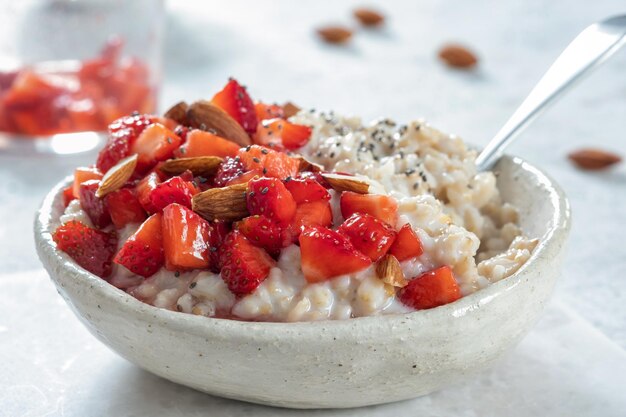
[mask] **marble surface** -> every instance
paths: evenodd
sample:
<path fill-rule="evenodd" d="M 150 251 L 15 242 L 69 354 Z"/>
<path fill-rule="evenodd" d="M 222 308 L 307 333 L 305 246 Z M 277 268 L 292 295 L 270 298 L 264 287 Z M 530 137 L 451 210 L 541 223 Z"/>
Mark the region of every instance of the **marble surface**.
<path fill-rule="evenodd" d="M 358 1 L 233 1 L 170 2 L 165 53 L 165 83 L 161 100 L 162 107 L 179 100 L 210 96 L 231 74 L 250 87 L 252 96 L 270 101 L 291 100 L 303 106 L 335 110 L 371 118 L 383 115 L 402 121 L 421 116 L 443 130 L 456 133 L 479 146 L 487 142 L 569 41 L 588 24 L 603 17 L 625 11 L 621 0 L 573 1 L 560 0 L 464 1 L 386 1 L 380 6 L 390 17 L 384 30 L 360 30 L 349 47 L 324 46 L 311 33 L 316 25 L 335 22 L 352 24 L 349 11 Z M 616 416 L 626 414 L 626 404 L 620 396 L 626 373 L 626 296 L 622 278 L 626 265 L 626 209 L 626 164 L 604 173 L 590 174 L 573 169 L 564 156 L 580 146 L 600 146 L 626 155 L 626 48 L 534 123 L 510 150 L 543 168 L 563 186 L 572 204 L 574 222 L 563 276 L 556 290 L 556 299 L 535 331 L 493 370 L 464 385 L 415 401 L 338 414 L 393 415 L 410 413 L 426 415 L 555 415 Z M 4 273 L 23 272 L 19 275 L 0 275 L 0 416 L 158 415 L 210 415 L 291 414 L 201 395 L 141 372 L 90 338 L 42 275 L 31 235 L 33 213 L 47 190 L 75 166 L 93 161 L 93 154 L 59 158 L 44 156 L 26 158 L 0 154 L 0 261 Z M 459 40 L 474 48 L 482 59 L 479 69 L 470 73 L 447 70 L 433 57 L 438 46 L 448 40 Z"/>

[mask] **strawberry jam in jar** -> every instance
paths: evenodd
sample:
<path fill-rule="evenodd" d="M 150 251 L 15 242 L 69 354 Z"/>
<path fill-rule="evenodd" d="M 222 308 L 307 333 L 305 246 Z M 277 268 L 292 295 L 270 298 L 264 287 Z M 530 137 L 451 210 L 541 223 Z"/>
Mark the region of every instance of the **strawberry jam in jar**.
<path fill-rule="evenodd" d="M 0 6 L 0 135 L 14 139 L 40 138 L 59 134 L 90 131 L 94 132 L 105 131 L 108 124 L 123 115 L 137 111 L 141 113 L 155 112 L 157 103 L 157 91 L 160 75 L 163 16 L 163 2 L 158 0 L 27 0 L 18 2 L 3 2 Z"/>

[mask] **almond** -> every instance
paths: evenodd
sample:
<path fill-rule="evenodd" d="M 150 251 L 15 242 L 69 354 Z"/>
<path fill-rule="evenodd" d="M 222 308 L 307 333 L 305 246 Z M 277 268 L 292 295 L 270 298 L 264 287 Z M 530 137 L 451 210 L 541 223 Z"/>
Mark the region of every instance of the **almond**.
<path fill-rule="evenodd" d="M 338 192 L 349 191 L 355 192 L 361 194 L 367 194 L 369 190 L 369 183 L 356 177 L 347 175 L 331 173 L 321 173 L 322 177 L 326 180 L 333 189 Z"/>
<path fill-rule="evenodd" d="M 476 65 L 478 61 L 474 53 L 469 50 L 465 47 L 457 44 L 448 44 L 441 48 L 438 54 L 440 58 L 448 65 L 455 68 L 470 68 Z"/>
<path fill-rule="evenodd" d="M 219 136 L 232 141 L 242 146 L 247 146 L 252 144 L 251 140 L 249 136 L 239 123 L 233 119 L 230 115 L 217 106 L 208 101 L 198 101 L 191 104 L 187 110 L 186 116 L 191 127 L 207 131 L 212 131 Z"/>
<path fill-rule="evenodd" d="M 164 117 L 171 119 L 182 125 L 188 125 L 187 115 L 188 105 L 186 102 L 181 101 L 176 104 L 169 109 L 165 112 Z"/>
<path fill-rule="evenodd" d="M 327 26 L 316 29 L 318 34 L 325 42 L 336 44 L 346 43 L 352 36 L 352 31 L 344 27 L 340 26 Z"/>
<path fill-rule="evenodd" d="M 159 168 L 162 172 L 168 175 L 178 175 L 188 170 L 192 172 L 196 176 L 200 176 L 209 177 L 216 173 L 220 165 L 223 161 L 223 159 L 215 156 L 203 156 L 197 157 L 172 159 L 165 161 Z"/>
<path fill-rule="evenodd" d="M 379 260 L 376 266 L 376 272 L 378 277 L 386 284 L 400 288 L 406 286 L 408 283 L 405 278 L 399 262 L 395 256 L 391 255 L 386 255 L 380 260 Z"/>
<path fill-rule="evenodd" d="M 324 167 L 321 165 L 310 161 L 301 155 L 293 155 L 292 158 L 297 160 L 300 162 L 299 166 L 299 170 L 300 172 L 305 171 L 316 172 L 320 172 L 324 170 Z"/>
<path fill-rule="evenodd" d="M 585 148 L 569 153 L 568 157 L 577 167 L 586 170 L 599 170 L 607 168 L 615 164 L 619 163 L 622 159 L 619 155 L 599 149 L 589 148 Z"/>
<path fill-rule="evenodd" d="M 249 215 L 246 201 L 247 183 L 242 184 L 238 184 L 221 188 L 213 188 L 195 195 L 192 199 L 192 210 L 196 212 L 204 218 L 211 221 L 215 220 L 234 221 L 239 220 Z"/>
<path fill-rule="evenodd" d="M 121 160 L 114 166 L 109 169 L 103 177 L 99 187 L 96 191 L 95 196 L 101 198 L 112 192 L 116 191 L 122 187 L 129 180 L 133 173 L 137 164 L 138 154 L 134 154 Z"/>
<path fill-rule="evenodd" d="M 384 21 L 384 16 L 380 12 L 367 8 L 358 8 L 353 11 L 354 16 L 363 26 L 376 26 L 381 25 Z"/>
<path fill-rule="evenodd" d="M 286 118 L 288 118 L 292 116 L 297 114 L 301 109 L 300 107 L 291 102 L 287 102 L 282 106 L 283 110 L 285 119 Z"/>

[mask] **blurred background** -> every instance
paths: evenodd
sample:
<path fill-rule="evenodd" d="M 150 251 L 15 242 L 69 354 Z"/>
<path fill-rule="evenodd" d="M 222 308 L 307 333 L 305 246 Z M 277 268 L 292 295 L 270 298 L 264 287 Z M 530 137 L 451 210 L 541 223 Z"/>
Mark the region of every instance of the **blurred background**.
<path fill-rule="evenodd" d="M 21 29 L 9 33 L 9 23 L 0 24 L 0 45 L 13 45 L 9 53 L 26 59 L 30 53 L 38 60 L 59 59 L 53 48 L 70 45 L 71 57 L 84 63 L 111 53 L 109 34 L 124 32 L 126 41 L 119 51 L 122 57 L 136 57 L 145 67 L 139 77 L 123 58 L 115 71 L 125 74 L 114 98 L 118 104 L 131 98 L 119 98 L 133 88 L 145 88 L 140 96 L 151 100 L 133 105 L 162 112 L 177 101 L 211 97 L 231 75 L 247 86 L 253 99 L 282 103 L 289 100 L 302 107 L 362 116 L 365 120 L 385 116 L 403 122 L 422 117 L 443 131 L 457 134 L 470 143 L 481 146 L 498 130 L 566 45 L 586 26 L 605 17 L 626 12 L 623 0 L 572 1 L 568 0 L 453 1 L 432 0 L 371 2 L 326 0 L 186 1 L 56 1 L 49 1 L 43 16 L 32 15 L 30 20 L 21 21 Z M 507 152 L 521 156 L 546 171 L 564 188 L 572 204 L 574 222 L 567 258 L 555 298 L 587 323 L 622 361 L 626 364 L 626 296 L 622 276 L 626 268 L 626 246 L 623 238 L 626 228 L 626 163 L 601 172 L 581 171 L 571 164 L 566 155 L 582 147 L 597 147 L 626 156 L 626 49 L 581 84 L 528 129 Z M 96 151 L 62 156 L 19 146 L 25 139 L 5 139 L 0 140 L 0 257 L 4 273 L 40 270 L 31 234 L 33 214 L 48 189 L 79 165 L 91 164 Z M 448 67 L 437 55 L 442 46 L 452 42 L 466 46 L 479 60 L 470 70 Z M 351 39 L 342 44 L 327 43 L 315 30 L 330 25 L 339 25 L 353 31 Z M 384 23 L 375 27 L 364 27 L 351 15 L 355 8 L 368 6 L 384 15 Z M 65 6 L 84 17 L 72 20 L 51 20 L 51 9 L 67 17 Z M 2 1 L 0 22 L 14 21 L 7 18 L 17 2 Z M 115 9 L 114 19 L 80 8 L 85 6 Z M 106 34 L 87 48 L 81 40 L 97 33 Z M 50 285 L 42 289 L 48 296 L 57 297 Z M 608 407 L 602 415 L 621 415 Z M 42 33 L 58 33 L 54 39 Z"/>

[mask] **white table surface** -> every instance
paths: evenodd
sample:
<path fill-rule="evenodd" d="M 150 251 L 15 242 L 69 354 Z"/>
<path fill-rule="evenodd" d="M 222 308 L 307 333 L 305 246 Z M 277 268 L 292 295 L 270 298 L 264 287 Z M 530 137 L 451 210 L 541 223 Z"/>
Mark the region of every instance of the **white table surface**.
<path fill-rule="evenodd" d="M 167 28 L 165 84 L 161 101 L 163 106 L 178 100 L 208 97 L 232 74 L 248 86 L 253 97 L 273 101 L 291 100 L 303 106 L 373 117 L 385 115 L 404 121 L 421 116 L 443 130 L 456 133 L 480 146 L 496 131 L 572 37 L 592 21 L 626 10 L 622 0 L 570 1 L 515 0 L 511 1 L 386 1 L 380 7 L 390 16 L 385 30 L 359 31 L 349 47 L 324 46 L 311 33 L 316 24 L 350 22 L 351 1 L 233 1 L 223 2 L 171 2 Z M 543 168 L 563 186 L 571 201 L 574 221 L 567 257 L 554 300 L 535 330 L 494 368 L 471 381 L 421 399 L 391 405 L 341 412 L 337 415 L 393 416 L 406 415 L 528 416 L 535 415 L 626 416 L 626 309 L 625 272 L 626 268 L 626 163 L 608 172 L 590 174 L 573 169 L 564 156 L 580 146 L 599 146 L 626 154 L 626 50 L 622 51 L 534 124 L 510 150 Z M 332 415 L 336 412 L 306 412 L 280 411 L 199 394 L 143 372 L 108 350 L 85 331 L 45 278 L 35 253 L 32 236 L 32 216 L 45 192 L 76 165 L 90 163 L 94 156 L 20 158 L 0 154 L 0 365 L 0 416 L 61 416 Z M 473 47 L 481 57 L 480 70 L 470 73 L 450 71 L 433 59 L 438 45 L 449 40 L 459 40 Z"/>

